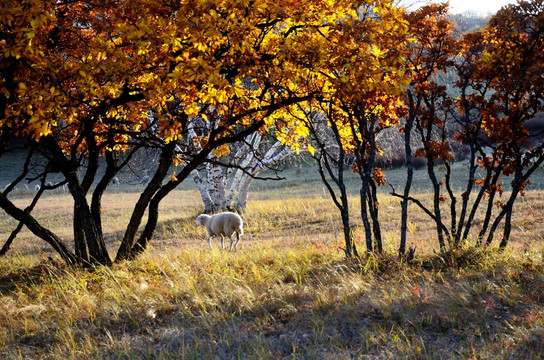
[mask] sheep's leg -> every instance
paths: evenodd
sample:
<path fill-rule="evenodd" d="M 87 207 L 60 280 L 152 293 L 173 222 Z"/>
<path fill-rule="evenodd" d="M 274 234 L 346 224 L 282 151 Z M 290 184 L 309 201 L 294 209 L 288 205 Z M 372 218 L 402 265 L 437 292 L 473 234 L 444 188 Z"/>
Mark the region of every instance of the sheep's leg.
<path fill-rule="evenodd" d="M 211 240 L 211 236 L 208 236 L 208 241 L 210 250 L 212 247 Z"/>
<path fill-rule="evenodd" d="M 224 249 L 224 237 L 221 233 L 220 237 L 221 241 L 221 248 Z"/>
<path fill-rule="evenodd" d="M 229 252 L 232 251 L 233 247 L 233 244 L 234 242 L 232 238 L 232 235 L 230 235 L 229 238 L 230 241 Z"/>
<path fill-rule="evenodd" d="M 237 239 L 234 245 L 235 250 L 236 249 L 239 241 L 240 241 L 240 235 L 237 231 L 236 234 Z"/>

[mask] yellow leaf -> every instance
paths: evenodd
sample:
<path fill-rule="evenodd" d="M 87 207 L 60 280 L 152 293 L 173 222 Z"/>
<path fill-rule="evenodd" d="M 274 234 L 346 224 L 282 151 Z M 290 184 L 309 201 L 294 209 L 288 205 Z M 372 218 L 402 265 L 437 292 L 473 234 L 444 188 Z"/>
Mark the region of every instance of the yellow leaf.
<path fill-rule="evenodd" d="M 382 52 L 378 47 L 378 46 L 374 44 L 373 46 L 372 44 L 372 51 L 376 56 L 380 56 L 382 53 Z"/>
<path fill-rule="evenodd" d="M 184 111 L 188 116 L 193 117 L 197 115 L 198 115 L 198 107 L 196 103 L 192 103 L 192 104 L 187 105 L 184 110 Z"/>

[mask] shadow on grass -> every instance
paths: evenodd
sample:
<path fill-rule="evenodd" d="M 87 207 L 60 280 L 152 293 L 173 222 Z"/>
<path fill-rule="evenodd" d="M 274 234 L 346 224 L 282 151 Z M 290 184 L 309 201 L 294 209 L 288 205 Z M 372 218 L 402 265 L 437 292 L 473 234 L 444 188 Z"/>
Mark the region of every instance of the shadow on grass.
<path fill-rule="evenodd" d="M 60 275 L 63 271 L 64 265 L 57 262 L 51 259 L 41 261 L 41 262 L 31 267 L 21 267 L 4 275 L 0 276 L 0 295 L 4 296 L 11 295 L 20 290 L 34 286 L 43 284 L 48 281 L 50 281 L 51 276 L 56 274 Z"/>
<path fill-rule="evenodd" d="M 68 354 L 72 345 L 82 350 L 91 340 L 94 354 L 102 358 L 134 358 L 146 353 L 149 358 L 216 358 L 220 359 L 243 358 L 294 358 L 315 359 L 338 358 L 382 358 L 447 359 L 468 358 L 475 355 L 479 358 L 539 358 L 544 350 L 544 331 L 542 325 L 543 302 L 539 291 L 544 287 L 542 269 L 527 269 L 522 273 L 498 269 L 464 273 L 452 269 L 428 270 L 418 267 L 393 271 L 361 273 L 361 267 L 343 261 L 326 267 L 314 267 L 301 281 L 286 275 L 278 286 L 288 286 L 291 292 L 276 298 L 267 298 L 267 289 L 263 290 L 262 298 L 249 307 L 242 310 L 234 303 L 221 303 L 203 309 L 195 305 L 188 292 L 159 305 L 143 302 L 122 304 L 122 310 L 105 307 L 96 313 L 93 319 L 81 318 L 70 325 L 74 338 L 73 344 L 67 344 L 56 337 L 51 343 L 43 343 L 44 338 L 52 339 L 50 334 L 38 332 L 21 340 L 17 347 L 38 346 L 40 355 L 61 350 Z M 348 291 L 349 295 L 320 296 L 324 279 L 334 270 L 370 286 L 354 291 Z M 44 270 L 37 267 L 28 273 L 19 275 L 22 282 L 40 281 Z M 325 284 L 331 295 L 347 286 L 341 278 Z"/>

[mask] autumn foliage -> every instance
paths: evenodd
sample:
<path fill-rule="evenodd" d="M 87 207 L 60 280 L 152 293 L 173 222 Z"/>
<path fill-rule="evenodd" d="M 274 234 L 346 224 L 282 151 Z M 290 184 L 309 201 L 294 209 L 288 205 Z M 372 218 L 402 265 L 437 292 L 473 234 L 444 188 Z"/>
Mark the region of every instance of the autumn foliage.
<path fill-rule="evenodd" d="M 69 263 L 111 263 L 104 244 L 100 218 L 100 199 L 111 180 L 139 149 L 149 147 L 159 149 L 161 156 L 154 173 L 135 208 L 117 256 L 118 260 L 129 257 L 146 247 L 156 224 L 158 203 L 213 151 L 218 155 L 227 152 L 226 145 L 286 120 L 278 111 L 311 97 L 314 93 L 296 84 L 321 61 L 312 41 L 317 31 L 355 13 L 356 4 L 325 1 L 321 2 L 259 1 L 248 4 L 242 1 L 205 1 L 171 2 L 146 1 L 92 2 L 23 1 L 2 3 L 1 66 L 1 124 L 4 154 L 10 137 L 25 137 L 49 159 L 45 169 L 37 178 L 45 185 L 49 173 L 61 173 L 74 198 L 74 233 L 76 254 L 71 254 L 58 238 L 11 203 L 4 193 L 1 197 L 2 209 L 54 246 Z M 134 238 L 148 206 L 150 215 L 140 239 Z M 170 168 L 173 164 L 184 165 L 183 170 L 164 184 Z M 101 157 L 107 161 L 104 175 L 98 171 Z M 244 85 L 243 80 L 250 80 L 251 86 Z M 90 202 L 85 196 L 92 190 Z"/>

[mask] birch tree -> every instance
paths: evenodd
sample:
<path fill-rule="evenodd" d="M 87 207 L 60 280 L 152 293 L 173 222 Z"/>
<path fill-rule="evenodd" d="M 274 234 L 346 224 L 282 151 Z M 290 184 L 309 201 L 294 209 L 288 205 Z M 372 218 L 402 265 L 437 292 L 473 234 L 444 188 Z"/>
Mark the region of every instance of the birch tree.
<path fill-rule="evenodd" d="M 199 171 L 195 169 L 191 174 L 196 185 L 199 190 L 204 206 L 204 211 L 208 213 L 229 210 L 244 211 L 247 204 L 251 182 L 264 171 L 271 168 L 295 152 L 289 145 L 282 144 L 281 140 L 269 139 L 263 140 L 262 134 L 256 133 L 250 135 L 241 143 L 233 156 L 229 157 L 218 158 L 214 155 L 210 156 L 204 170 L 206 174 L 206 183 L 202 178 Z"/>

